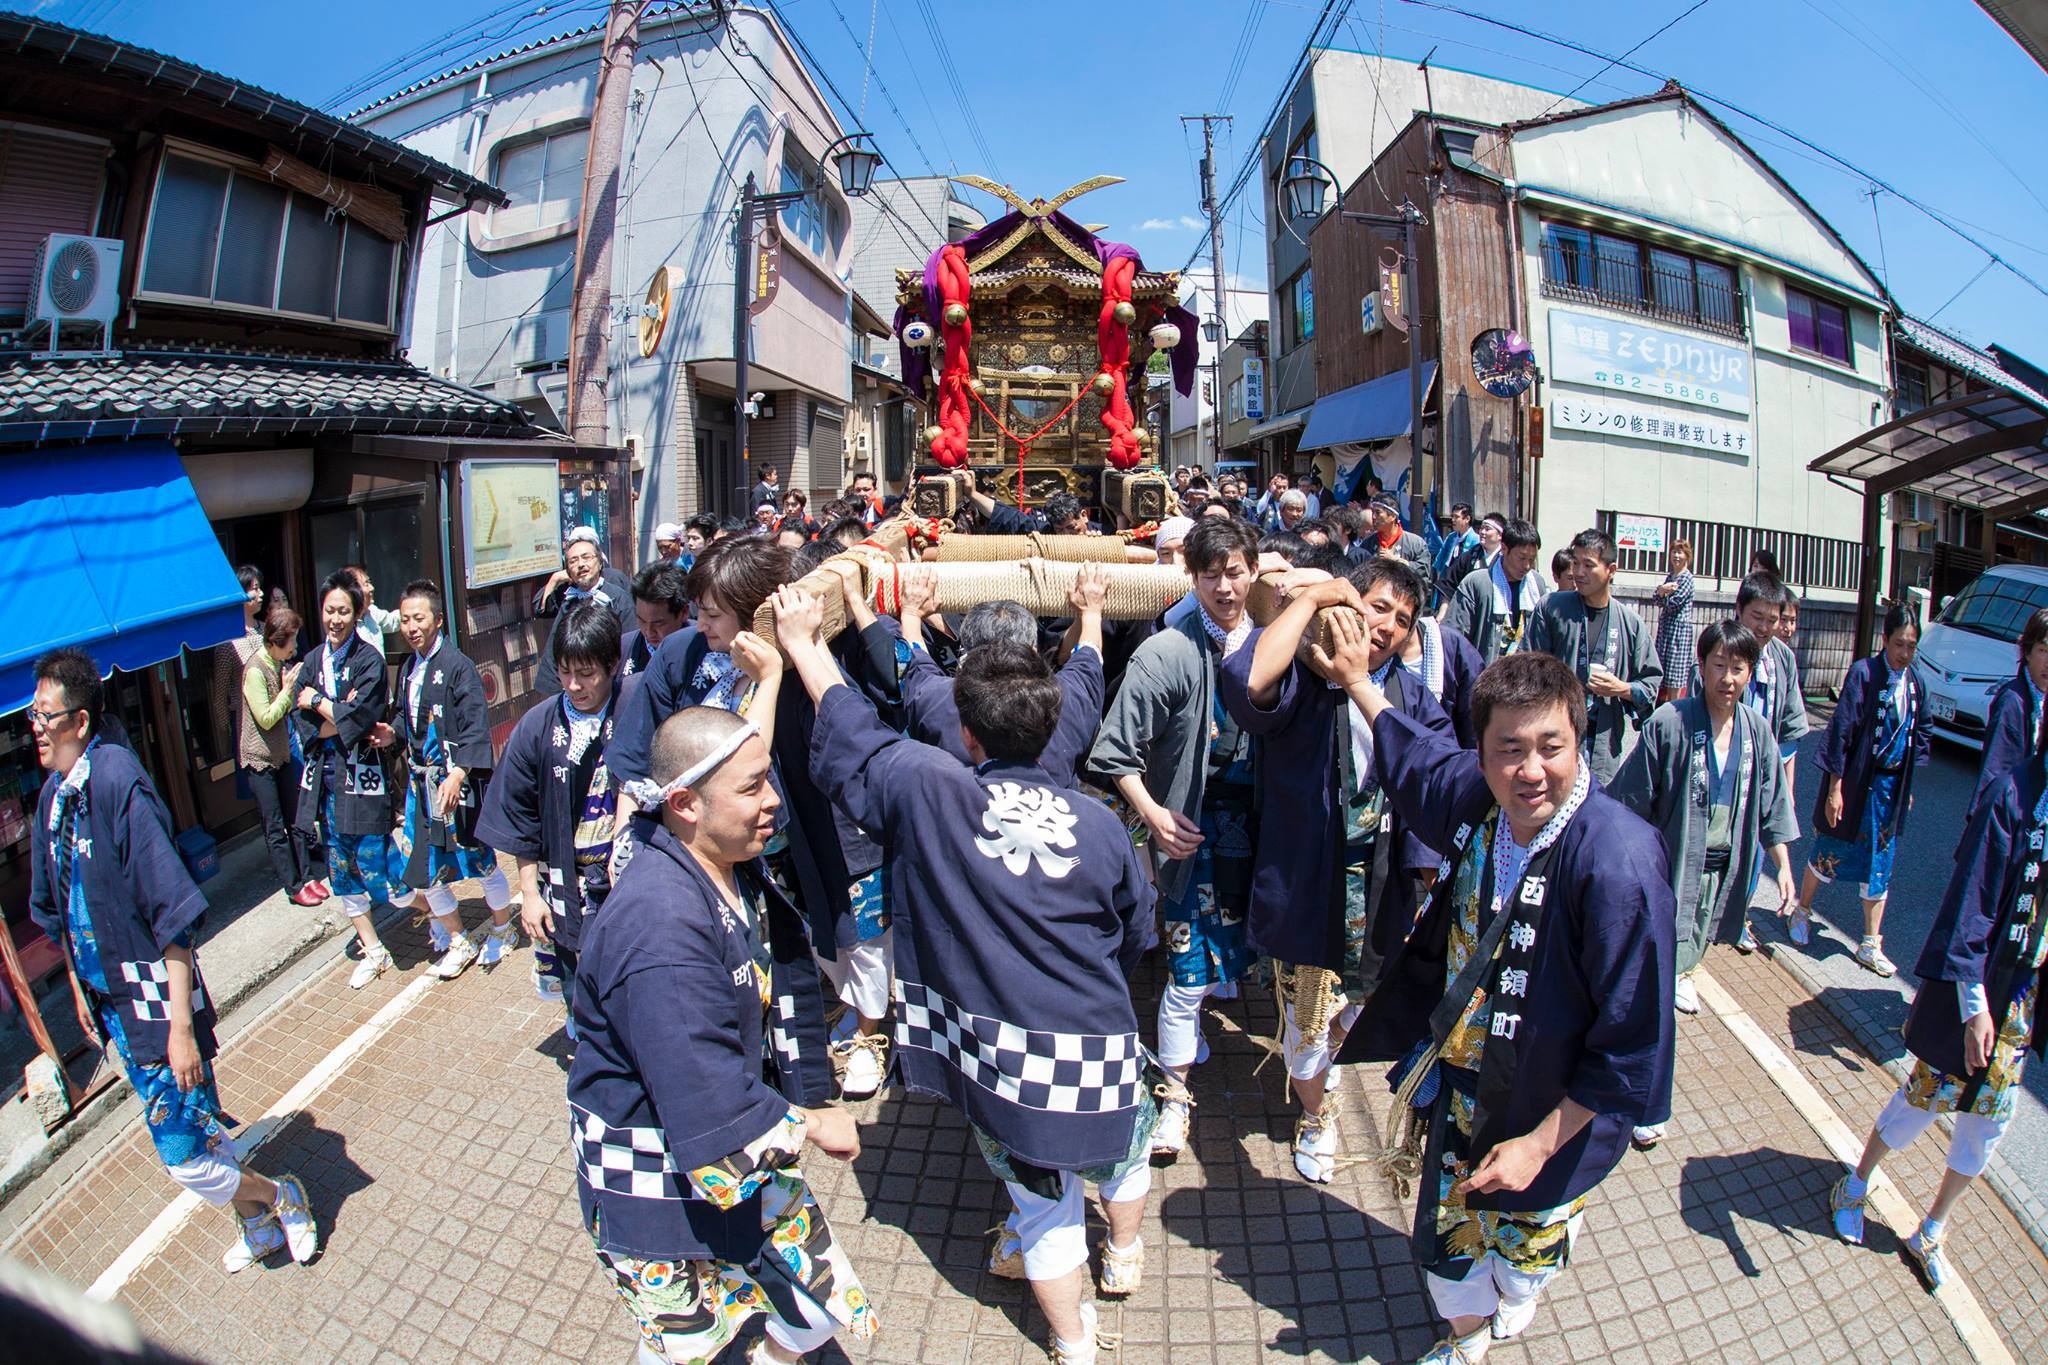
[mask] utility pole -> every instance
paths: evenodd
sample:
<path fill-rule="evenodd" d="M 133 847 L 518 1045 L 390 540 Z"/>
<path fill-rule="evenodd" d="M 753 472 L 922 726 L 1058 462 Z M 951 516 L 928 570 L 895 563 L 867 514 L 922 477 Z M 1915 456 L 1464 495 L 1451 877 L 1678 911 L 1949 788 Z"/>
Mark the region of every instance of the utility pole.
<path fill-rule="evenodd" d="M 619 195 L 619 174 L 643 0 L 611 0 L 602 51 L 586 161 L 572 289 L 568 398 L 570 436 L 580 444 L 604 445 L 610 440 L 606 386 L 612 313 L 613 253 Z"/>
<path fill-rule="evenodd" d="M 1223 427 L 1225 407 L 1224 394 L 1226 381 L 1222 361 L 1223 350 L 1230 342 L 1223 263 L 1221 204 L 1216 191 L 1214 153 L 1214 124 L 1232 122 L 1231 116 L 1224 114 L 1202 114 L 1181 117 L 1183 123 L 1199 120 L 1202 124 L 1204 149 L 1201 164 L 1201 207 L 1208 219 L 1212 275 L 1212 293 L 1217 330 L 1213 360 L 1214 380 L 1212 394 L 1212 467 L 1221 463 L 1224 451 Z"/>

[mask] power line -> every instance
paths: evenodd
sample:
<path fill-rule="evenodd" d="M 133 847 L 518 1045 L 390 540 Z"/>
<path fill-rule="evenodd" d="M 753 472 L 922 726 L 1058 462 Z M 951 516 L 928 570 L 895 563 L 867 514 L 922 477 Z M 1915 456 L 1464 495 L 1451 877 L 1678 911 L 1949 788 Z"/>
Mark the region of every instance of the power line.
<path fill-rule="evenodd" d="M 2025 272 L 1960 227 L 1954 219 L 1813 140 L 1718 95 L 1695 86 L 1685 86 L 1690 95 L 1713 104 L 1790 139 L 1911 206 L 1982 253 L 2035 290 L 2048 297 L 2048 286 Z M 1611 56 L 1587 45 L 1440 0 L 1402 0 L 1407 4 L 1454 14 L 1583 53 L 1655 80 L 1675 79 L 1654 69 Z"/>
<path fill-rule="evenodd" d="M 1617 65 L 1621 64 L 1651 42 L 1703 7 L 1710 0 L 1696 0 L 1690 6 L 1631 47 L 1619 57 L 1610 59 L 1592 74 L 1554 101 L 1538 117 L 1546 116 L 1560 104 L 1572 98 L 1587 85 Z"/>
<path fill-rule="evenodd" d="M 532 0 L 521 0 L 515 4 L 503 5 L 402 55 L 357 79 L 328 98 L 320 107 L 335 112 L 381 85 L 395 89 L 419 81 L 436 79 L 536 29 L 559 24 L 572 16 L 591 13 L 606 8 L 602 0 L 588 0 L 562 7 L 543 4 L 527 9 Z M 512 15 L 505 26 L 494 31 L 480 31 L 480 27 Z M 574 31 L 573 27 L 563 29 L 562 36 Z"/>
<path fill-rule="evenodd" d="M 986 140 L 939 23 L 929 0 L 916 0 L 917 8 L 939 59 L 941 70 L 951 89 L 972 142 L 983 158 L 989 174 L 998 180 L 1002 178 L 996 159 Z"/>
<path fill-rule="evenodd" d="M 1214 107 L 1228 112 L 1265 11 L 1263 5 L 1248 5 L 1244 22 L 1240 29 L 1232 61 L 1227 69 L 1221 92 Z"/>

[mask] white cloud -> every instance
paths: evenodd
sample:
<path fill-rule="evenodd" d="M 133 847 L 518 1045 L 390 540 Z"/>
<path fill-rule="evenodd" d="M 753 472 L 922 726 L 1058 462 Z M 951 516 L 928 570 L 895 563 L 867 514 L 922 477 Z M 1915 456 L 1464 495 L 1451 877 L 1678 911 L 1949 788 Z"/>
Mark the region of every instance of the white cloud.
<path fill-rule="evenodd" d="M 1190 215 L 1182 214 L 1177 219 L 1167 218 L 1148 218 L 1138 225 L 1139 231 L 1169 231 L 1177 229 L 1193 230 L 1202 229 L 1205 225 L 1203 220 Z"/>

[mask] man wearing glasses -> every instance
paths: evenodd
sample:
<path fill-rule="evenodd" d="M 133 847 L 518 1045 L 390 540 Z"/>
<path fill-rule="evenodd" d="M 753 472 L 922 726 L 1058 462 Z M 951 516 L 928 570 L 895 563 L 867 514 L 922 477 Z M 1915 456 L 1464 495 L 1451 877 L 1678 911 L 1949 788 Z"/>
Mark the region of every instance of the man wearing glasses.
<path fill-rule="evenodd" d="M 39 761 L 52 777 L 42 788 L 32 835 L 31 912 L 40 929 L 63 946 L 81 1024 L 92 1043 L 114 1053 L 139 1098 L 152 1141 L 172 1180 L 218 1207 L 234 1206 L 239 1232 L 223 1259 L 232 1274 L 282 1249 L 302 1263 L 317 1251 L 317 1229 L 301 1182 L 289 1173 L 272 1180 L 246 1168 L 220 1108 L 211 1060 L 217 1050 L 213 1015 L 198 968 L 193 942 L 208 906 L 172 844 L 170 818 L 133 751 L 102 739 L 103 686 L 96 663 L 80 649 L 57 649 L 38 658 L 30 722 Z"/>

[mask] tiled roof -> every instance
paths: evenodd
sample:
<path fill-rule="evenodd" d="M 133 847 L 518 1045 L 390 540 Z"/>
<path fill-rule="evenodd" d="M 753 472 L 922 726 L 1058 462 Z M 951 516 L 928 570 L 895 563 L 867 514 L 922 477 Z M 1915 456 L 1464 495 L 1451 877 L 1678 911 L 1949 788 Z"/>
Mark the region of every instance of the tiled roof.
<path fill-rule="evenodd" d="M 329 357 L 153 349 L 90 357 L 49 359 L 25 352 L 0 352 L 0 444 L 172 434 L 325 433 L 522 438 L 541 434 L 521 409 L 403 362 L 341 360 Z"/>
<path fill-rule="evenodd" d="M 1970 375 L 1986 383 L 2016 394 L 2048 411 L 2048 398 L 2036 392 L 2022 380 L 2004 369 L 1995 357 L 1929 324 L 1903 314 L 1897 317 L 1895 325 L 1901 340 L 1936 357 L 1951 368 Z"/>

